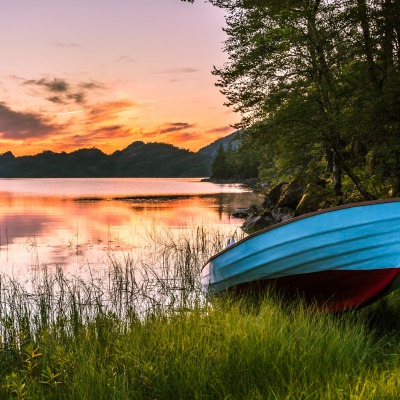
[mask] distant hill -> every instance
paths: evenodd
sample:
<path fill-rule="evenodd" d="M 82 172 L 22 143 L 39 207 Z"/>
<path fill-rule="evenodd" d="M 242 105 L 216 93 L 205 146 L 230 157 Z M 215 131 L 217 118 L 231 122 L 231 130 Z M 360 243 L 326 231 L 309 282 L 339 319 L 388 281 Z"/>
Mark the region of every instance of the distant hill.
<path fill-rule="evenodd" d="M 123 177 L 197 177 L 208 176 L 212 160 L 187 150 L 181 149 L 169 144 L 161 143 L 145 143 L 138 141 L 133 143 L 121 151 L 117 151 L 110 156 L 113 167 L 113 175 Z"/>
<path fill-rule="evenodd" d="M 238 140 L 235 140 L 239 137 L 240 131 L 236 131 L 231 134 L 219 139 L 204 147 L 200 149 L 197 153 L 199 155 L 214 158 L 217 153 L 218 150 L 221 143 L 226 151 L 228 147 L 230 143 L 232 147 L 234 150 L 238 145 Z"/>
<path fill-rule="evenodd" d="M 211 175 L 211 165 L 220 143 L 226 144 L 235 137 L 235 133 L 220 139 L 201 149 L 196 153 L 164 143 L 145 143 L 141 141 L 136 141 L 124 149 L 116 151 L 109 156 L 96 148 L 86 148 L 77 150 L 70 153 L 63 152 L 59 153 L 47 151 L 31 156 L 25 156 L 15 157 L 10 151 L 0 154 L 0 177 L 7 178 L 62 177 L 205 177 Z"/>

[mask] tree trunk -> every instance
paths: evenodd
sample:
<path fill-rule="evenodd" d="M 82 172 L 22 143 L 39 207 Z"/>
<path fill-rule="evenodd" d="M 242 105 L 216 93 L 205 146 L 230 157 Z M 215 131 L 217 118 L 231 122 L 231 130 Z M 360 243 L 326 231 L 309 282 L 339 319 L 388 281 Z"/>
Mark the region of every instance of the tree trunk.
<path fill-rule="evenodd" d="M 334 153 L 333 160 L 333 181 L 334 193 L 336 197 L 341 197 L 343 196 L 342 185 L 342 170 L 340 157 L 339 157 L 335 154 Z"/>
<path fill-rule="evenodd" d="M 326 178 L 331 176 L 333 172 L 333 158 L 334 154 L 332 150 L 329 148 L 327 148 L 326 151 L 326 155 L 325 176 Z"/>
<path fill-rule="evenodd" d="M 367 191 L 366 190 L 363 186 L 360 180 L 346 164 L 343 164 L 343 169 L 346 173 L 351 179 L 356 186 L 360 193 L 361 193 L 365 200 L 374 200 L 376 196 L 374 196 Z"/>
<path fill-rule="evenodd" d="M 370 80 L 376 88 L 380 90 L 381 85 L 378 78 L 377 69 L 373 56 L 373 47 L 370 30 L 368 17 L 366 0 L 357 0 L 357 7 L 358 13 L 357 13 L 360 25 L 363 33 L 364 46 L 364 53 L 367 61 L 368 69 Z"/>
<path fill-rule="evenodd" d="M 382 9 L 384 24 L 383 47 L 384 52 L 383 57 L 384 59 L 385 77 L 391 74 L 394 64 L 394 58 L 393 37 L 394 39 L 393 30 L 393 6 L 391 0 L 385 0 L 382 5 Z"/>
<path fill-rule="evenodd" d="M 335 118 L 335 111 L 332 107 L 331 98 L 331 90 L 335 83 L 325 56 L 325 50 L 323 47 L 321 37 L 316 25 L 316 17 L 320 3 L 317 0 L 311 12 L 308 17 L 308 25 L 309 49 L 313 66 L 316 70 L 316 75 L 320 93 L 320 102 L 321 112 L 325 115 L 329 129 L 329 134 L 324 135 L 331 149 L 333 155 L 332 160 L 332 173 L 335 196 L 341 197 L 343 195 L 342 184 L 342 177 L 343 171 L 349 176 L 365 199 L 370 200 L 374 198 L 363 186 L 360 180 L 345 162 L 341 148 L 341 136 Z M 375 64 L 372 55 L 372 46 L 368 23 L 365 0 L 356 0 L 360 9 L 360 18 L 364 36 L 365 44 L 365 50 L 371 78 L 371 80 L 375 80 L 375 84 L 378 84 Z"/>
<path fill-rule="evenodd" d="M 394 38 L 394 42 L 396 42 L 397 54 L 397 68 L 399 71 L 400 67 L 400 5 L 398 1 L 395 1 L 393 5 L 393 27 L 394 33 L 393 31 Z"/>
<path fill-rule="evenodd" d="M 357 175 L 355 174 L 345 161 L 341 152 L 339 148 L 337 148 L 336 144 L 332 143 L 332 150 L 339 163 L 341 170 L 345 172 L 348 175 L 355 185 L 366 201 L 367 200 L 374 200 L 375 198 L 374 196 L 365 189 Z"/>

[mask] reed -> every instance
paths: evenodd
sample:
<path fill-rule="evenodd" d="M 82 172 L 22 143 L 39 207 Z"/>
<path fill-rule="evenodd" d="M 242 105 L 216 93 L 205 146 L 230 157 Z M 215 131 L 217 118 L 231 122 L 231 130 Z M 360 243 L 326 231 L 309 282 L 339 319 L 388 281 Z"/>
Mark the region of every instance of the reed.
<path fill-rule="evenodd" d="M 167 232 L 149 237 L 148 254 L 134 259 L 127 255 L 121 263 L 110 256 L 108 270 L 88 272 L 80 277 L 67 275 L 59 268 L 52 270 L 44 268 L 23 284 L 13 277 L 0 276 L 0 398 L 37 399 L 319 399 L 394 399 L 400 396 L 400 334 L 398 318 L 400 306 L 399 294 L 394 293 L 383 301 L 359 311 L 336 315 L 320 314 L 300 301 L 289 303 L 269 293 L 260 299 L 249 298 L 235 299 L 227 297 L 208 302 L 202 297 L 198 279 L 201 266 L 210 255 L 221 248 L 226 241 L 224 235 L 199 228 L 190 236 L 176 237 Z"/>

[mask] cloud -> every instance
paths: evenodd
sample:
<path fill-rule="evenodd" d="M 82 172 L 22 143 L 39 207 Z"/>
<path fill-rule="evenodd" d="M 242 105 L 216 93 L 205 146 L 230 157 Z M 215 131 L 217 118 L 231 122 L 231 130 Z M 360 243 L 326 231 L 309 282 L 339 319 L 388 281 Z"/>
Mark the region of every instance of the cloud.
<path fill-rule="evenodd" d="M 88 122 L 92 124 L 97 123 L 106 122 L 113 118 L 117 117 L 121 113 L 130 109 L 135 108 L 137 104 L 128 99 L 122 99 L 118 100 L 99 104 L 93 107 L 89 114 Z"/>
<path fill-rule="evenodd" d="M 222 134 L 226 135 L 233 132 L 234 130 L 235 129 L 231 127 L 233 126 L 228 125 L 226 126 L 224 126 L 210 129 L 206 131 L 206 133 L 210 133 L 220 135 L 218 134 Z"/>
<path fill-rule="evenodd" d="M 70 93 L 66 95 L 67 99 L 73 100 L 76 103 L 81 104 L 85 102 L 85 93 L 81 92 L 78 92 L 74 93 Z"/>
<path fill-rule="evenodd" d="M 78 84 L 78 88 L 79 87 L 86 90 L 102 90 L 106 89 L 106 86 L 104 84 L 94 81 L 90 81 L 88 82 L 83 82 Z"/>
<path fill-rule="evenodd" d="M 173 123 L 167 123 L 159 127 L 158 131 L 157 131 L 159 135 L 165 134 L 168 133 L 180 131 L 192 128 L 196 126 L 196 124 L 192 124 L 181 122 L 177 122 Z"/>
<path fill-rule="evenodd" d="M 189 141 L 198 140 L 200 135 L 199 134 L 198 132 L 179 132 L 173 135 L 173 140 L 179 143 L 180 142 L 184 143 Z"/>
<path fill-rule="evenodd" d="M 58 147 L 62 148 L 63 150 L 64 151 L 74 149 L 89 147 L 94 147 L 97 145 L 93 141 L 90 135 L 86 135 L 76 134 L 77 135 L 69 136 L 68 137 L 61 139 L 63 140 L 57 142 Z"/>
<path fill-rule="evenodd" d="M 133 58 L 131 56 L 123 55 L 119 57 L 115 62 L 116 63 L 130 63 L 134 62 Z"/>
<path fill-rule="evenodd" d="M 50 101 L 51 102 L 61 104 L 65 104 L 65 103 L 61 97 L 57 96 L 51 96 L 46 99 Z"/>
<path fill-rule="evenodd" d="M 53 79 L 46 78 L 38 79 L 26 79 L 18 77 L 13 77 L 19 81 L 22 81 L 22 85 L 33 87 L 35 90 L 30 93 L 32 95 L 36 97 L 42 97 L 53 103 L 62 104 L 69 104 L 73 103 L 80 104 L 84 104 L 87 96 L 90 91 L 103 90 L 107 87 L 101 83 L 94 81 L 82 82 L 75 84 L 68 82 L 64 79 L 53 78 Z"/>
<path fill-rule="evenodd" d="M 0 102 L 0 137 L 3 139 L 13 139 L 44 138 L 49 136 L 59 129 L 59 126 L 52 125 L 48 120 L 34 113 L 21 112 L 15 111 L 8 107 L 4 102 Z"/>
<path fill-rule="evenodd" d="M 188 144 L 189 142 L 198 141 L 200 136 L 198 131 L 193 129 L 197 127 L 197 124 L 193 124 L 184 122 L 170 122 L 162 125 L 151 131 L 147 132 L 144 132 L 140 135 L 145 138 L 151 140 L 161 141 L 169 143 L 176 143 L 177 145 L 184 144 Z"/>
<path fill-rule="evenodd" d="M 231 126 L 221 126 L 205 130 L 200 127 L 198 123 L 178 122 L 169 122 L 161 125 L 150 131 L 141 132 L 140 136 L 145 139 L 153 141 L 160 141 L 168 143 L 173 143 L 178 146 L 190 148 L 192 151 L 196 151 L 200 148 L 208 144 L 213 141 L 229 134 L 234 130 Z"/>
<path fill-rule="evenodd" d="M 71 102 L 68 100 L 72 100 L 74 103 L 81 104 L 85 103 L 85 94 L 82 92 L 78 92 L 76 93 L 69 93 L 62 97 L 58 96 L 51 96 L 46 98 L 48 101 L 59 104 L 68 104 Z"/>
<path fill-rule="evenodd" d="M 122 125 L 111 125 L 109 126 L 105 126 L 91 131 L 91 138 L 96 139 L 122 138 L 130 136 L 132 134 L 131 130 L 126 127 Z"/>
<path fill-rule="evenodd" d="M 64 92 L 68 91 L 69 87 L 69 85 L 66 81 L 62 79 L 58 79 L 54 78 L 53 80 L 49 80 L 45 78 L 41 78 L 43 79 L 35 80 L 33 79 L 29 80 L 25 80 L 22 84 L 27 85 L 41 86 L 52 92 Z"/>
<path fill-rule="evenodd" d="M 133 136 L 135 132 L 125 126 L 116 124 L 102 127 L 94 129 L 82 134 L 76 134 L 64 137 L 60 140 L 57 141 L 57 145 L 62 147 L 64 149 L 74 149 L 86 147 L 105 147 L 109 146 L 108 141 L 112 141 L 116 139 L 121 139 Z"/>

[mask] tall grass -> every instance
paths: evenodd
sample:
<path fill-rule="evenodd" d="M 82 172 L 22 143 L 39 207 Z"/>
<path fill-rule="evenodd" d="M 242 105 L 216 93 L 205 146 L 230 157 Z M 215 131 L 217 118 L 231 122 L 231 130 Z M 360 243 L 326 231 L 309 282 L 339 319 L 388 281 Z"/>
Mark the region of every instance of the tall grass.
<path fill-rule="evenodd" d="M 10 277 L 1 276 L 0 284 L 0 398 L 39 399 L 341 399 L 395 399 L 400 397 L 400 325 L 399 321 L 400 297 L 395 293 L 382 302 L 359 311 L 338 315 L 321 314 L 301 302 L 286 303 L 269 292 L 260 300 L 222 298 L 207 302 L 201 295 L 198 278 L 201 266 L 210 255 L 221 248 L 226 241 L 223 235 L 200 228 L 190 237 L 173 237 L 167 233 L 149 237 L 148 256 L 134 260 L 127 256 L 122 264 L 111 258 L 109 270 L 99 275 L 89 271 L 85 278 L 68 276 L 59 269 L 54 271 L 42 270 L 27 286 Z"/>

